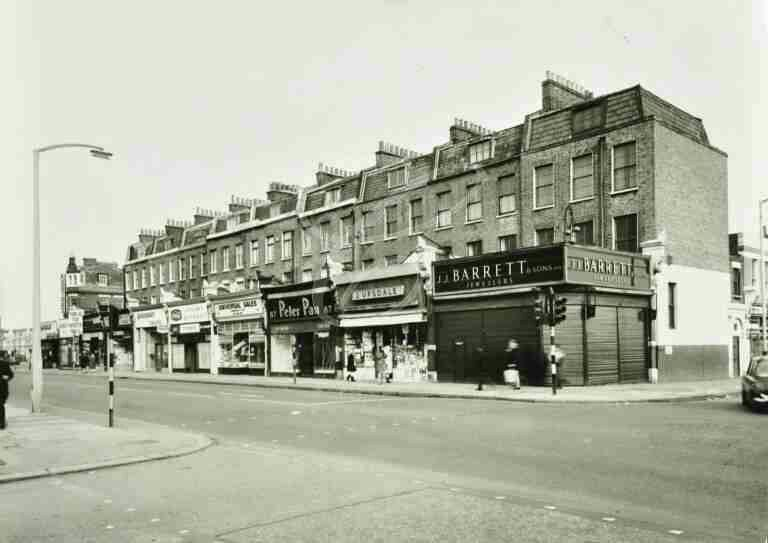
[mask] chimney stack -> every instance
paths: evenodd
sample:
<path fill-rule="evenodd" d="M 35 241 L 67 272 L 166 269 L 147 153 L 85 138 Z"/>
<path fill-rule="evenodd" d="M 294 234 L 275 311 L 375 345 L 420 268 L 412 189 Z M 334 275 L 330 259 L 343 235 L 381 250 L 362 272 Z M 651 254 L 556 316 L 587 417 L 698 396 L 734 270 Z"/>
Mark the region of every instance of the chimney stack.
<path fill-rule="evenodd" d="M 593 93 L 582 86 L 559 75 L 547 70 L 545 79 L 542 83 L 542 110 L 545 112 L 552 111 L 570 106 L 579 103 L 587 101 L 593 98 Z"/>
<path fill-rule="evenodd" d="M 405 159 L 412 159 L 418 157 L 419 153 L 404 148 L 384 141 L 379 141 L 378 150 L 375 154 L 376 160 L 376 167 L 382 167 L 399 162 Z"/>
<path fill-rule="evenodd" d="M 473 123 L 460 118 L 455 118 L 454 122 L 449 131 L 450 141 L 452 144 L 467 140 L 480 135 L 488 135 L 492 133 L 492 131 L 476 123 Z"/>
<path fill-rule="evenodd" d="M 250 199 L 233 195 L 232 194 L 230 202 L 228 206 L 228 211 L 231 213 L 246 211 L 249 211 L 253 205 L 253 201 Z"/>
<path fill-rule="evenodd" d="M 322 186 L 338 179 L 346 177 L 351 177 L 356 175 L 356 172 L 345 170 L 340 168 L 332 167 L 322 162 L 318 163 L 318 169 L 316 173 L 317 186 Z"/>
<path fill-rule="evenodd" d="M 205 209 L 198 207 L 195 212 L 194 217 L 193 215 L 194 221 L 194 225 L 198 225 L 209 221 L 214 218 L 214 213 L 210 210 Z"/>
<path fill-rule="evenodd" d="M 274 203 L 293 198 L 297 198 L 300 191 L 300 187 L 296 185 L 292 185 L 276 182 L 271 182 L 267 192 L 267 197 L 268 201 Z"/>
<path fill-rule="evenodd" d="M 162 230 L 154 230 L 145 228 L 140 230 L 139 235 L 139 241 L 142 243 L 148 243 L 159 237 L 161 237 L 165 234 Z"/>

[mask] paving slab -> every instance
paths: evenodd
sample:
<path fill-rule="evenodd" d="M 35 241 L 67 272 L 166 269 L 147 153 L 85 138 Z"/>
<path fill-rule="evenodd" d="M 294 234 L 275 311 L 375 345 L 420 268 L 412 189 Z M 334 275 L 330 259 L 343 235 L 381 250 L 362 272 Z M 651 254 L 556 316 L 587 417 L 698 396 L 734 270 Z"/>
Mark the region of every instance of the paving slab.
<path fill-rule="evenodd" d="M 100 469 L 186 455 L 203 449 L 211 445 L 212 440 L 204 435 L 178 431 L 169 427 L 121 418 L 116 427 L 109 428 L 106 424 L 98 424 L 98 418 L 91 414 L 68 409 L 57 408 L 41 413 L 33 413 L 19 406 L 9 405 L 7 409 L 8 428 L 0 432 L 0 484 L 14 481 Z"/>

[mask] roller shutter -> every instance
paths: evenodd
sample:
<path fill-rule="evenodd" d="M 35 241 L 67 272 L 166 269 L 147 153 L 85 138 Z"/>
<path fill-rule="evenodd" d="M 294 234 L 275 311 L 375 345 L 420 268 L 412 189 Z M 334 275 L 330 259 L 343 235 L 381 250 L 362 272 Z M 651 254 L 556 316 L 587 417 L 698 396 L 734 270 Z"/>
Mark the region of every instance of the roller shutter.
<path fill-rule="evenodd" d="M 556 343 L 565 353 L 564 361 L 559 369 L 563 384 L 572 385 L 584 385 L 583 347 L 581 305 L 567 305 L 566 320 L 558 324 L 556 331 Z M 549 344 L 549 328 L 544 326 L 545 336 L 543 344 L 547 353 Z"/>
<path fill-rule="evenodd" d="M 597 306 L 595 317 L 588 319 L 587 324 L 588 350 L 587 377 L 589 385 L 618 383 L 618 356 L 617 333 L 617 308 L 613 307 Z"/>
<path fill-rule="evenodd" d="M 438 314 L 436 322 L 437 344 L 437 363 L 438 379 L 442 381 L 462 381 L 467 379 L 465 369 L 469 362 L 468 353 L 472 353 L 477 346 L 481 336 L 482 324 L 482 311 L 471 311 L 467 312 L 454 312 Z M 461 341 L 463 345 L 456 345 L 456 341 Z"/>
<path fill-rule="evenodd" d="M 493 309 L 483 311 L 483 323 L 485 335 L 487 370 L 487 377 L 493 381 L 502 382 L 507 356 L 506 349 L 509 339 L 514 338 L 519 343 L 521 352 L 528 352 L 538 348 L 539 344 L 538 332 L 533 319 L 533 311 L 531 307 L 513 307 L 515 308 Z"/>
<path fill-rule="evenodd" d="M 642 309 L 634 308 L 618 308 L 619 339 L 620 379 L 622 383 L 644 382 L 646 378 L 645 317 L 645 313 Z"/>

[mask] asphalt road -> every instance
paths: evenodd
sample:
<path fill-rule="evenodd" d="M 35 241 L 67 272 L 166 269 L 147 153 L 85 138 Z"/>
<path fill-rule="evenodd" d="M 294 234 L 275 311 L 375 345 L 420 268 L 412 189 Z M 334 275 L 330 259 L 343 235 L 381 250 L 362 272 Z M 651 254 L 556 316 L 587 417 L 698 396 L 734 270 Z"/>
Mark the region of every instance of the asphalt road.
<path fill-rule="evenodd" d="M 141 541 L 526 541 L 760 541 L 768 532 L 768 416 L 746 412 L 733 400 L 672 404 L 562 405 L 438 399 L 398 398 L 218 385 L 118 380 L 116 419 L 127 417 L 201 432 L 216 438 L 217 446 L 187 458 L 53 479 L 0 486 L 0 526 L 10 526 L 11 541 L 104 541 Z M 46 374 L 45 404 L 68 409 L 71 416 L 105 413 L 105 377 Z M 11 394 L 23 398 L 29 386 L 28 375 L 19 373 Z M 34 507 L 46 495 L 44 508 Z"/>

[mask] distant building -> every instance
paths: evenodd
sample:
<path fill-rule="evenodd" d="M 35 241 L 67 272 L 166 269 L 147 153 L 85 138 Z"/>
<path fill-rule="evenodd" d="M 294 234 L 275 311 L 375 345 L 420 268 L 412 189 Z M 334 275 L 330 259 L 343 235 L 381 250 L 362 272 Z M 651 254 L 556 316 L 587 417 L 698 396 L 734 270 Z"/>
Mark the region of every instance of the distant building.
<path fill-rule="evenodd" d="M 84 258 L 79 266 L 76 262 L 75 256 L 70 256 L 65 273 L 61 275 L 61 312 L 64 318 L 68 317 L 70 307 L 75 306 L 86 312 L 97 312 L 99 304 L 110 305 L 120 308 L 124 308 L 123 285 L 123 276 L 122 269 L 115 262 L 103 262 L 93 258 Z"/>

